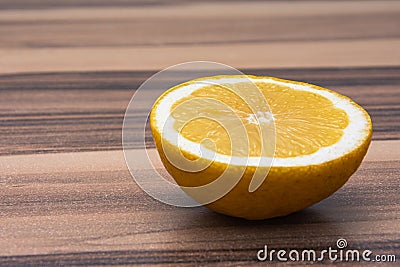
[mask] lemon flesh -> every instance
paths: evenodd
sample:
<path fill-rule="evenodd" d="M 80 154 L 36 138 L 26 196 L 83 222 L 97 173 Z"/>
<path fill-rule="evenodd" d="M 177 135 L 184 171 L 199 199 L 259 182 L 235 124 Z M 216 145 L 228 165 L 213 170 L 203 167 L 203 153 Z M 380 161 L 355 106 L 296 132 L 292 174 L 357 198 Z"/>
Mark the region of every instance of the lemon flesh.
<path fill-rule="evenodd" d="M 205 205 L 211 209 L 222 214 L 250 219 L 263 219 L 286 215 L 311 205 L 329 196 L 342 186 L 357 169 L 366 153 L 371 140 L 372 124 L 367 112 L 350 99 L 327 89 L 308 84 L 267 77 L 243 76 L 218 76 L 198 79 L 173 87 L 161 96 L 153 106 L 150 122 L 156 146 L 165 167 L 179 185 L 186 187 L 196 187 L 211 183 L 229 168 L 234 170 L 236 165 L 240 180 L 232 189 L 220 198 Z M 175 155 L 182 155 L 191 160 L 200 160 L 208 163 L 206 168 L 196 171 L 181 168 L 172 162 Z M 257 169 L 265 169 L 266 178 L 254 192 L 249 192 L 249 186 Z M 201 153 L 195 144 L 200 144 L 205 150 L 215 152 L 213 158 Z M 273 158 L 272 165 L 260 165 L 259 158 Z M 187 193 L 200 203 L 206 196 Z M 182 142 L 177 142 L 172 138 L 171 132 L 177 133 Z M 166 123 L 168 117 L 173 123 Z"/>

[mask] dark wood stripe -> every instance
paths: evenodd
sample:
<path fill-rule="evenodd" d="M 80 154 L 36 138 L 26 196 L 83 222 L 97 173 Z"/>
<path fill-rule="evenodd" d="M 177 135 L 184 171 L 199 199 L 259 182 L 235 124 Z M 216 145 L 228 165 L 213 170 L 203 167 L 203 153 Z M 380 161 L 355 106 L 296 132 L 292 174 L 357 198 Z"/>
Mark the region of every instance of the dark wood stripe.
<path fill-rule="evenodd" d="M 224 266 L 248 266 L 251 264 L 261 264 L 257 259 L 257 251 L 263 247 L 254 247 L 256 248 L 238 249 L 224 249 L 206 250 L 202 249 L 190 250 L 129 250 L 98 252 L 67 253 L 61 254 L 39 255 L 0 257 L 0 263 L 9 266 L 71 266 L 96 266 L 103 265 L 107 266 L 116 265 L 146 265 L 150 266 L 162 264 L 174 266 L 202 266 L 205 264 L 215 264 Z M 377 245 L 380 252 L 391 247 L 389 242 L 394 242 L 398 240 L 390 240 L 386 243 Z M 285 264 L 305 265 L 308 261 L 301 263 L 289 262 Z M 314 250 L 319 252 L 332 244 L 330 244 L 326 247 L 314 248 Z M 309 247 L 291 247 L 291 249 L 297 249 L 300 251 Z M 271 262 L 267 261 L 268 264 L 279 264 L 275 257 L 275 261 Z M 324 263 L 331 263 L 326 255 Z M 369 243 L 357 243 L 361 246 L 369 245 Z M 276 249 L 282 249 L 289 250 L 283 247 L 277 247 Z M 376 246 L 370 249 L 377 251 Z M 400 254 L 392 254 L 398 257 Z"/>
<path fill-rule="evenodd" d="M 177 208 L 160 203 L 147 196 L 145 192 L 140 189 L 127 170 L 115 171 L 98 171 L 90 173 L 76 170 L 70 177 L 64 173 L 51 173 L 8 175 L 8 179 L 13 181 L 13 187 L 3 187 L 0 205 L 1 209 L 0 218 L 14 217 L 71 214 L 78 214 L 84 211 L 88 213 L 94 213 L 107 207 L 107 212 L 114 213 L 132 212 L 131 207 L 135 206 L 135 211 L 147 212 L 166 211 L 176 212 Z M 363 167 L 354 177 L 357 182 L 364 183 L 365 187 L 361 192 L 356 192 L 357 187 L 347 187 L 345 192 L 333 196 L 333 202 L 337 201 L 348 206 L 356 206 L 368 199 L 368 206 L 378 207 L 386 205 L 386 199 L 377 194 L 372 194 L 376 190 L 386 192 L 386 197 L 396 198 L 400 181 L 393 179 L 385 180 L 385 183 L 377 184 L 372 184 L 375 175 L 380 175 L 386 177 L 396 176 L 396 168 L 400 166 L 400 162 L 384 162 L 376 163 L 366 162 Z M 142 173 L 150 177 L 155 174 L 151 171 L 143 170 Z M 156 169 L 159 173 L 168 176 L 165 169 Z M 7 180 L 3 178 L 0 182 L 7 185 Z M 400 204 L 398 199 L 392 205 Z M 345 219 L 351 221 L 351 216 Z M 68 194 L 63 193 L 68 189 Z"/>
<path fill-rule="evenodd" d="M 154 73 L 153 71 L 127 72 L 108 72 L 17 74 L 0 75 L 0 155 L 104 150 L 121 149 L 121 132 L 123 117 L 127 106 L 136 88 Z M 284 69 L 251 69 L 243 70 L 244 73 L 256 75 L 266 75 L 309 82 L 330 88 L 350 97 L 367 109 L 372 117 L 374 125 L 373 140 L 391 140 L 400 138 L 400 67 L 372 67 L 370 68 Z M 143 148 L 142 140 L 136 140 L 133 146 L 137 148 Z M 151 135 L 148 133 L 146 140 L 149 146 L 153 147 Z M 138 119 L 146 115 L 145 113 L 134 114 Z M 142 125 L 133 125 L 138 131 L 142 130 Z M 148 91 L 159 96 L 162 92 Z M 149 106 L 153 103 L 144 103 Z"/>
<path fill-rule="evenodd" d="M 39 89 L 44 90 L 77 89 L 130 90 L 138 88 L 142 82 L 154 75 L 157 71 L 98 71 L 94 72 L 63 72 L 0 74 L 0 90 L 13 89 L 24 90 Z M 354 67 L 320 68 L 305 68 L 253 69 L 240 69 L 244 74 L 254 75 L 271 76 L 307 82 L 321 85 L 329 87 L 336 86 L 346 86 L 369 85 L 373 86 L 386 85 L 400 85 L 400 66 L 383 66 L 381 67 Z"/>

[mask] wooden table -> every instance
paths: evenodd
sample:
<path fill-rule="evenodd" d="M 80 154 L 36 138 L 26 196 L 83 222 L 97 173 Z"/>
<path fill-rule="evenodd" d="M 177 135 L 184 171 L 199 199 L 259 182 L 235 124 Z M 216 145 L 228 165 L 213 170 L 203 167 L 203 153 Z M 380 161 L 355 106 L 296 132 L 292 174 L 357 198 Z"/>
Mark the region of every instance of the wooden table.
<path fill-rule="evenodd" d="M 322 249 L 335 246 L 337 238 L 345 238 L 350 249 L 371 250 L 375 254 L 394 254 L 400 261 L 400 174 L 400 31 L 400 1 L 303 1 L 285 2 L 207 1 L 200 4 L 195 1 L 95 1 L 0 1 L 0 265 L 125 265 L 134 264 L 205 265 L 212 264 L 245 266 L 258 263 L 256 253 L 266 245 L 275 249 Z M 124 112 L 136 88 L 157 71 L 174 64 L 193 60 L 209 60 L 228 64 L 249 74 L 269 75 L 319 84 L 349 96 L 366 108 L 372 117 L 374 125 L 373 141 L 367 157 L 360 168 L 343 188 L 329 198 L 311 207 L 287 217 L 262 221 L 248 221 L 220 215 L 203 208 L 177 208 L 160 203 L 147 195 L 135 184 L 123 160 L 121 141 L 121 131 Z M 144 149 L 139 139 L 136 149 Z"/>

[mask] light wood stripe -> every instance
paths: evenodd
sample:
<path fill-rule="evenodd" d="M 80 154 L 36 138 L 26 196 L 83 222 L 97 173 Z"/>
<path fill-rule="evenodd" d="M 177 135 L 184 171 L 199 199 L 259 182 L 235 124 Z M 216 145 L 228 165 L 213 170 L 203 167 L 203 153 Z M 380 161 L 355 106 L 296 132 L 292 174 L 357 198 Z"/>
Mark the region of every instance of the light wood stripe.
<path fill-rule="evenodd" d="M 393 13 L 400 10 L 400 6 L 399 2 L 394 0 L 390 1 L 385 0 L 379 1 L 312 1 L 293 1 L 289 4 L 284 2 L 276 1 L 231 1 L 229 4 L 230 11 L 226 13 L 226 1 L 181 1 L 173 0 L 166 3 L 154 1 L 146 5 L 146 1 L 120 1 L 120 5 L 124 7 L 119 7 L 118 0 L 111 3 L 108 1 L 96 1 L 96 5 L 83 5 L 86 1 L 58 1 L 58 3 L 50 0 L 43 1 L 21 0 L 17 2 L 10 0 L 3 0 L 0 5 L 1 9 L 1 14 L 0 21 L 5 22 L 11 21 L 20 23 L 26 21 L 50 20 L 55 21 L 71 21 L 76 20 L 85 21 L 97 19 L 101 20 L 130 19 L 134 17 L 141 18 L 174 18 L 178 17 L 191 18 L 199 18 L 220 17 L 225 18 L 235 16 L 235 17 L 242 16 L 246 17 L 253 16 L 281 17 L 296 16 L 313 16 L 348 15 L 359 14 L 364 15 Z M 65 8 L 68 4 L 70 8 Z M 23 8 L 18 8 L 18 5 Z"/>
<path fill-rule="evenodd" d="M 126 170 L 126 164 L 122 151 L 102 151 L 90 152 L 68 153 L 62 153 L 35 155 L 27 155 L 5 156 L 0 156 L 0 168 L 2 171 L 2 175 L 21 175 L 47 173 L 63 173 L 86 172 L 109 171 Z M 386 161 L 397 161 L 400 157 L 400 140 L 394 140 L 392 141 L 376 141 L 372 142 L 368 152 L 364 161 L 371 161 L 375 162 Z M 141 157 L 145 152 L 142 150 L 131 150 L 130 154 L 135 160 L 135 166 L 142 169 L 148 168 L 147 161 Z M 151 160 L 156 168 L 164 168 L 155 149 L 148 149 L 147 152 Z"/>
<path fill-rule="evenodd" d="M 224 63 L 239 68 L 289 68 L 330 67 L 387 66 L 398 66 L 400 61 L 400 39 L 389 39 L 385 40 L 371 40 L 367 42 L 363 40 L 317 42 L 298 42 L 284 43 L 280 42 L 261 44 L 245 44 L 225 46 L 213 45 L 158 47 L 144 47 L 132 48 L 128 47 L 110 48 L 55 48 L 21 49 L 0 49 L 0 57 L 2 61 L 0 68 L 0 73 L 67 71 L 95 71 L 114 70 L 118 71 L 152 69 L 163 69 L 173 65 L 198 59 Z M 21 64 L 20 58 L 24 58 L 24 64 Z"/>

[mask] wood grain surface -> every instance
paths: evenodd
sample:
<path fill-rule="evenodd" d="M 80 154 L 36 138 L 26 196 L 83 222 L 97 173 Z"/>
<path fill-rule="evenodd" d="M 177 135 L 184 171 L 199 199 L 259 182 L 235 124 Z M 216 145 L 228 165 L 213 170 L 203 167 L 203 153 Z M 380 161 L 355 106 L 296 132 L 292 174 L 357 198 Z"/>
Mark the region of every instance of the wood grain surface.
<path fill-rule="evenodd" d="M 214 265 L 239 266 L 258 265 L 256 252 L 266 245 L 275 249 L 310 249 L 321 250 L 335 245 L 338 238 L 346 238 L 350 249 L 371 250 L 374 254 L 395 255 L 400 260 L 400 30 L 400 1 L 205 1 L 156 1 L 22 0 L 2 0 L 0 4 L 0 266 L 122 265 Z M 373 141 L 365 161 L 345 186 L 329 198 L 309 208 L 286 217 L 262 221 L 247 221 L 217 214 L 204 208 L 177 208 L 160 203 L 143 192 L 133 180 L 124 162 L 121 141 L 123 117 L 129 101 L 141 83 L 158 71 L 171 65 L 191 60 L 209 60 L 228 64 L 248 74 L 273 76 L 313 83 L 335 90 L 354 99 L 370 113 L 374 126 Z M 148 134 L 145 141 L 152 154 L 156 153 L 151 138 Z M 143 139 L 133 142 L 137 152 L 144 148 Z M 149 96 L 159 95 L 161 91 L 147 90 Z M 152 178 L 150 171 L 144 168 L 142 172 Z M 148 114 L 138 112 L 135 116 L 142 118 Z M 166 173 L 159 163 L 158 171 Z M 143 125 L 133 125 L 139 131 Z M 150 100 L 142 105 L 151 106 Z M 290 262 L 295 265 L 308 263 Z"/>

